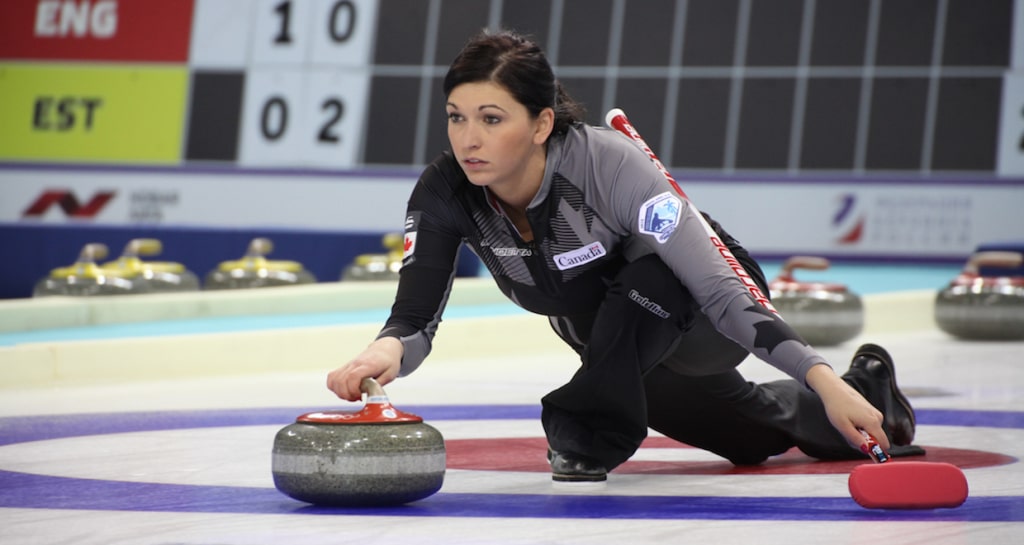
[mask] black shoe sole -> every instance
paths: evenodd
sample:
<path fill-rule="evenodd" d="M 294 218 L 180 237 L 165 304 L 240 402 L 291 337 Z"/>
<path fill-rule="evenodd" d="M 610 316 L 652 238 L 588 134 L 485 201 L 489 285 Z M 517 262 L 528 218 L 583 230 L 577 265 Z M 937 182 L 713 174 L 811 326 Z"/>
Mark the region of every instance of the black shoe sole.
<path fill-rule="evenodd" d="M 552 474 L 552 480 L 556 482 L 578 483 L 597 482 L 603 482 L 607 480 L 607 475 L 594 476 L 582 475 Z"/>
<path fill-rule="evenodd" d="M 916 429 L 916 416 L 913 409 L 908 400 L 898 388 L 894 366 L 891 357 L 885 349 L 877 345 L 871 344 L 863 344 L 856 352 L 854 357 L 855 359 L 861 356 L 868 356 L 873 357 L 881 362 L 887 370 L 891 378 L 890 383 L 890 392 L 896 400 L 903 408 L 909 416 L 912 428 Z M 912 436 L 907 444 L 913 441 Z"/>
<path fill-rule="evenodd" d="M 602 482 L 607 480 L 607 473 L 599 474 L 589 474 L 591 475 L 576 473 L 556 473 L 552 472 L 552 480 L 556 482 L 581 483 L 590 482 Z M 552 463 L 555 457 L 554 451 L 549 446 L 547 454 L 548 463 Z"/>

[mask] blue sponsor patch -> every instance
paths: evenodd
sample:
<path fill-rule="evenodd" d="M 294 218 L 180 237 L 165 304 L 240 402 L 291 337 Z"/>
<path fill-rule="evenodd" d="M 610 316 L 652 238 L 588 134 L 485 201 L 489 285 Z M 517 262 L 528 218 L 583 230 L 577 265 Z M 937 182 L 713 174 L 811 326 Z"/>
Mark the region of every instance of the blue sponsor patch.
<path fill-rule="evenodd" d="M 678 225 L 681 208 L 681 200 L 670 192 L 665 192 L 647 201 L 641 206 L 639 216 L 639 228 L 640 232 L 651 235 L 661 244 L 665 242 Z"/>

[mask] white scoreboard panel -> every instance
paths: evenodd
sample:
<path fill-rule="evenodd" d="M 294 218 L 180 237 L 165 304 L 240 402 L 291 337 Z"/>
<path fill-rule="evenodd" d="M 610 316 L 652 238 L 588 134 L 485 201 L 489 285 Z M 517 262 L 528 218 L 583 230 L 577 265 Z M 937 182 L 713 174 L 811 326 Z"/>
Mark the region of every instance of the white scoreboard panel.
<path fill-rule="evenodd" d="M 1005 176 L 1024 176 L 1024 68 L 1006 74 L 1003 84 L 1003 112 L 1000 129 L 998 174 Z"/>
<path fill-rule="evenodd" d="M 998 173 L 1004 176 L 1024 176 L 1024 9 L 1015 9 L 1013 21 L 1013 39 L 1011 55 L 1011 67 L 1004 77 L 1003 86 L 1001 127 L 1000 127 Z M 1015 7 L 1022 8 L 1019 2 Z"/>
<path fill-rule="evenodd" d="M 247 75 L 242 111 L 240 152 L 238 162 L 241 166 L 305 166 L 331 168 L 349 168 L 356 164 L 368 91 L 367 76 L 329 69 L 268 68 L 253 68 Z"/>
<path fill-rule="evenodd" d="M 237 74 L 244 79 L 243 94 L 235 103 L 229 95 L 208 100 L 212 108 L 240 108 L 236 157 L 205 154 L 202 147 L 190 146 L 191 159 L 232 160 L 245 167 L 302 167 L 346 169 L 358 164 L 370 83 L 372 46 L 377 16 L 377 0 L 198 0 L 195 5 L 190 62 L 197 80 L 216 74 Z M 203 116 L 191 115 L 191 134 L 202 133 Z M 205 97 L 193 95 L 192 100 L 202 104 Z"/>

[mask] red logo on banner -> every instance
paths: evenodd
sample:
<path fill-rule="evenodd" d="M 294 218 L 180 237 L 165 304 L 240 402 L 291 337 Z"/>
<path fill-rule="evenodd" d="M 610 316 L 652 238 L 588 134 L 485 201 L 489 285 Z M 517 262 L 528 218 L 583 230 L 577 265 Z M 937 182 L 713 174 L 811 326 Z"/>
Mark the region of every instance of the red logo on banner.
<path fill-rule="evenodd" d="M 862 239 L 866 220 L 863 213 L 859 211 L 858 200 L 856 195 L 847 193 L 839 196 L 839 207 L 832 219 L 832 225 L 834 229 L 839 235 L 836 240 L 839 244 L 850 245 L 859 243 Z"/>
<path fill-rule="evenodd" d="M 53 205 L 58 205 L 69 218 L 94 218 L 117 193 L 110 191 L 99 191 L 84 205 L 80 203 L 72 192 L 65 190 L 50 190 L 45 192 L 38 198 L 23 212 L 22 217 L 38 217 L 44 215 Z"/>
<path fill-rule="evenodd" d="M 860 242 L 863 236 L 865 221 L 864 217 L 860 217 L 852 227 L 838 239 L 838 243 L 843 244 L 855 244 Z"/>

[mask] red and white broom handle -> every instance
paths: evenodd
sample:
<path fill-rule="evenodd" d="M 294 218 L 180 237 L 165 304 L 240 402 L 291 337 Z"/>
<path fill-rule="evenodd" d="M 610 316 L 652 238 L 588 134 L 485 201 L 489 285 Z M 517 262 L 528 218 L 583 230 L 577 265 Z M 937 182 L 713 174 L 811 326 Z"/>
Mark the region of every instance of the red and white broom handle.
<path fill-rule="evenodd" d="M 766 296 L 727 247 L 682 189 L 653 151 L 640 135 L 630 122 L 624 112 L 617 107 L 607 112 L 605 119 L 607 125 L 628 137 L 651 159 L 654 164 L 679 195 L 688 201 L 695 214 L 712 243 L 726 263 L 737 275 L 754 299 L 765 308 L 778 316 L 777 311 Z"/>

